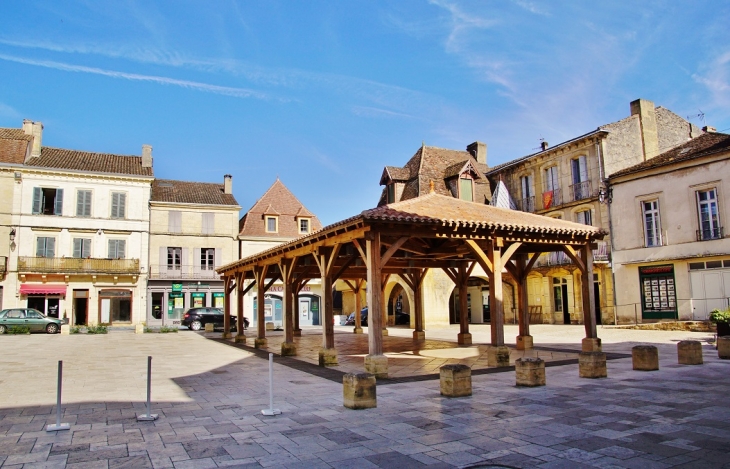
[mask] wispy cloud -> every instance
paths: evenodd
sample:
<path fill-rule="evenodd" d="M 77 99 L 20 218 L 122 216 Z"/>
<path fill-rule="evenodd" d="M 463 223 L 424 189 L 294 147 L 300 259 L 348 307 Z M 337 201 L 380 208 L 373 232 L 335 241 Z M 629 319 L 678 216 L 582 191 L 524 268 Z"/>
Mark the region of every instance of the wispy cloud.
<path fill-rule="evenodd" d="M 514 0 L 515 4 L 531 13 L 542 16 L 551 16 L 549 12 L 546 11 L 535 3 L 535 2 L 523 0 Z"/>
<path fill-rule="evenodd" d="M 0 102 L 0 117 L 14 119 L 20 119 L 20 113 L 12 107 L 4 103 Z"/>
<path fill-rule="evenodd" d="M 0 60 L 2 60 L 70 72 L 88 73 L 93 74 L 136 81 L 140 81 L 151 82 L 164 85 L 170 85 L 190 89 L 218 94 L 240 98 L 247 98 L 268 99 L 268 96 L 258 91 L 243 88 L 229 87 L 159 76 L 137 74 L 84 66 L 52 61 L 41 60 L 37 60 L 0 54 Z"/>
<path fill-rule="evenodd" d="M 363 117 L 382 117 L 399 118 L 416 119 L 417 117 L 409 114 L 398 112 L 391 111 L 384 109 L 377 108 L 364 106 L 356 106 L 352 108 L 353 114 Z"/>
<path fill-rule="evenodd" d="M 697 82 L 705 86 L 711 94 L 715 107 L 727 107 L 730 103 L 730 51 L 722 53 L 718 56 L 707 65 L 701 73 L 692 74 L 692 78 Z"/>

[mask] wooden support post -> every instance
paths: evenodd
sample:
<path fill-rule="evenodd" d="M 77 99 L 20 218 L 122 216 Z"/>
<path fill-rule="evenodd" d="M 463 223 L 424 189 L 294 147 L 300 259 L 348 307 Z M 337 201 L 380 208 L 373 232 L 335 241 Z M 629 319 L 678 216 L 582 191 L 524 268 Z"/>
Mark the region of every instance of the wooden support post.
<path fill-rule="evenodd" d="M 231 303 L 230 298 L 233 284 L 233 280 L 234 280 L 232 276 L 226 276 L 224 282 L 224 315 L 222 339 L 227 339 L 231 338 L 230 314 L 231 314 Z"/>
<path fill-rule="evenodd" d="M 355 307 L 356 305 L 355 314 L 354 328 L 353 332 L 356 334 L 362 334 L 363 332 L 361 320 L 361 312 L 362 304 L 360 291 L 364 280 L 358 279 L 355 282 L 355 287 L 353 290 L 355 294 Z"/>
<path fill-rule="evenodd" d="M 502 259 L 501 255 L 502 239 L 495 236 L 490 242 L 490 246 L 487 253 L 490 261 L 493 267 L 492 274 L 490 278 L 490 302 L 492 345 L 488 351 L 488 366 L 509 366 L 509 350 L 504 344 L 504 318 L 502 268 Z"/>
<path fill-rule="evenodd" d="M 595 315 L 595 301 L 593 281 L 593 252 L 588 242 L 581 247 L 581 258 L 583 265 L 581 269 L 581 280 L 584 322 L 586 334 L 582 348 L 584 352 L 601 352 L 601 344 L 600 340 L 597 336 L 597 331 Z"/>
<path fill-rule="evenodd" d="M 428 269 L 413 269 L 403 274 L 402 277 L 404 280 L 412 290 L 414 299 L 414 325 L 415 329 L 413 333 L 413 340 L 424 340 L 425 338 L 422 294 L 422 282 Z"/>
<path fill-rule="evenodd" d="M 458 268 L 458 275 L 456 276 L 458 283 L 457 287 L 459 292 L 460 331 L 457 337 L 457 343 L 460 345 L 472 345 L 472 336 L 469 331 L 468 310 L 468 288 L 469 268 L 466 263 L 461 263 Z"/>
<path fill-rule="evenodd" d="M 365 358 L 365 368 L 367 372 L 381 378 L 386 378 L 388 374 L 388 365 L 387 358 L 383 354 L 382 313 L 383 300 L 382 295 L 382 275 L 380 234 L 376 232 L 371 232 L 367 234 L 366 243 L 367 271 L 367 302 L 369 306 L 368 323 L 368 337 L 369 353 Z"/>
<path fill-rule="evenodd" d="M 265 313 L 265 279 L 268 268 L 266 265 L 262 267 L 254 267 L 254 273 L 257 290 L 257 336 L 254 343 L 256 348 L 265 348 L 267 344 L 266 334 Z"/>
<path fill-rule="evenodd" d="M 519 350 L 533 349 L 533 340 L 529 330 L 529 312 L 527 284 L 527 254 L 518 254 L 514 262 L 518 276 L 517 280 L 518 308 L 519 334 L 516 340 L 516 348 Z"/>
<path fill-rule="evenodd" d="M 294 312 L 294 305 L 296 294 L 293 272 L 297 264 L 297 258 L 292 259 L 281 259 L 279 263 L 279 270 L 281 274 L 283 283 L 284 319 L 284 333 L 285 339 L 281 346 L 281 356 L 295 356 L 297 353 L 297 348 L 293 341 L 293 330 L 294 322 L 293 318 Z"/>
<path fill-rule="evenodd" d="M 322 306 L 322 318 L 323 346 L 319 353 L 319 362 L 320 366 L 336 366 L 338 363 L 336 350 L 334 346 L 334 330 L 333 297 L 332 293 L 333 281 L 332 273 L 335 261 L 339 251 L 339 244 L 332 248 L 320 248 L 314 255 L 320 270 L 323 305 Z"/>
<path fill-rule="evenodd" d="M 244 290 L 243 288 L 244 276 L 243 272 L 238 272 L 236 276 L 236 293 L 237 315 L 237 333 L 233 340 L 237 343 L 244 343 L 245 345 L 246 339 L 244 325 Z"/>

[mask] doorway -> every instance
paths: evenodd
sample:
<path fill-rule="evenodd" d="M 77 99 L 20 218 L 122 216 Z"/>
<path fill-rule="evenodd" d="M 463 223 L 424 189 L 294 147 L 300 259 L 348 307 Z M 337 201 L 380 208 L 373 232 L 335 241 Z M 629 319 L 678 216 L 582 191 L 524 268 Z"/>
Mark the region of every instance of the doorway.
<path fill-rule="evenodd" d="M 76 326 L 86 325 L 88 316 L 88 302 L 89 290 L 73 290 L 73 324 Z"/>
<path fill-rule="evenodd" d="M 554 277 L 553 279 L 554 307 L 556 313 L 562 313 L 563 319 L 563 324 L 571 324 L 568 296 L 567 279 Z"/>
<path fill-rule="evenodd" d="M 594 274 L 594 305 L 595 309 L 596 325 L 602 325 L 602 314 L 600 304 L 600 284 L 597 274 Z"/>

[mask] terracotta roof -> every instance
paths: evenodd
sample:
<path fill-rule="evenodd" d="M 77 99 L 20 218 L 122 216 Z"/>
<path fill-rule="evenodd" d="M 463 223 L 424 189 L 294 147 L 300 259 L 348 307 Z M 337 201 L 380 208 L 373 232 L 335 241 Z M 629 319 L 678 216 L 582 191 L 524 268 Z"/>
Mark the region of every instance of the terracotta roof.
<path fill-rule="evenodd" d="M 274 183 L 242 218 L 239 223 L 239 236 L 283 238 L 297 238 L 301 236 L 297 217 L 311 217 L 310 230 L 312 232 L 321 229 L 321 223 L 294 195 L 278 178 Z M 278 233 L 266 232 L 264 214 L 278 214 Z"/>
<path fill-rule="evenodd" d="M 23 164 L 30 144 L 33 138 L 31 135 L 27 135 L 22 129 L 0 128 L 0 163 Z"/>
<path fill-rule="evenodd" d="M 28 161 L 26 166 L 106 173 L 141 176 L 153 176 L 153 169 L 149 167 L 142 167 L 142 158 L 138 156 L 128 156 L 63 149 L 48 147 L 42 147 L 41 156 Z"/>
<path fill-rule="evenodd" d="M 460 162 L 455 163 L 447 167 L 444 171 L 444 178 L 446 179 L 458 176 L 464 172 L 470 165 L 470 160 L 465 160 Z M 472 166 L 473 172 L 477 174 L 477 178 L 481 180 L 482 176 L 478 170 Z"/>
<path fill-rule="evenodd" d="M 730 135 L 721 133 L 706 133 L 655 157 L 631 167 L 613 173 L 609 178 L 613 178 L 673 164 L 723 152 L 730 152 Z"/>
<path fill-rule="evenodd" d="M 387 184 L 388 180 L 395 181 L 407 181 L 410 177 L 408 169 L 404 168 L 397 167 L 391 166 L 386 166 L 382 175 L 380 185 Z"/>
<path fill-rule="evenodd" d="M 215 205 L 238 206 L 238 203 L 232 194 L 224 194 L 224 184 L 156 179 L 152 184 L 151 201 L 163 202 L 199 204 Z"/>

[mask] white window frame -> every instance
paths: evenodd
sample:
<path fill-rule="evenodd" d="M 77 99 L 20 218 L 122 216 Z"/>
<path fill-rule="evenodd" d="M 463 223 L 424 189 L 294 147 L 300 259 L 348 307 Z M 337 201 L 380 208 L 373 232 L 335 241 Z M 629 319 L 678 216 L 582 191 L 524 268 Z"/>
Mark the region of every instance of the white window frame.
<path fill-rule="evenodd" d="M 278 217 L 276 216 L 266 215 L 265 218 L 265 229 L 267 233 L 278 233 Z M 269 228 L 269 220 L 273 220 L 272 219 L 274 220 L 275 228 L 272 232 Z"/>
<path fill-rule="evenodd" d="M 707 187 L 707 188 L 696 190 L 695 194 L 698 213 L 698 226 L 700 234 L 700 239 L 704 240 L 715 239 L 719 239 L 722 227 L 721 220 L 720 221 L 719 200 L 717 187 Z M 702 212 L 703 206 L 707 206 L 710 211 L 709 230 L 706 231 L 703 227 Z M 708 193 L 708 200 L 703 201 L 699 199 L 701 193 Z M 716 223 L 712 223 L 713 213 L 713 207 L 714 209 L 714 216 Z M 706 232 L 710 235 L 705 237 Z M 710 198 L 710 193 L 714 195 Z"/>
<path fill-rule="evenodd" d="M 72 243 L 72 257 L 77 258 L 90 258 L 91 254 L 92 238 L 73 238 Z"/>
<path fill-rule="evenodd" d="M 594 226 L 593 223 L 593 213 L 592 209 L 587 209 L 583 210 L 575 211 L 576 222 L 582 224 L 590 226 Z M 588 220 L 590 223 L 586 223 L 586 213 Z"/>
<path fill-rule="evenodd" d="M 182 270 L 183 254 L 183 248 L 181 247 L 172 246 L 167 248 L 167 257 L 166 262 L 167 270 Z M 176 262 L 176 257 L 179 262 Z M 171 255 L 172 257 L 172 263 L 171 260 Z"/>
<path fill-rule="evenodd" d="M 127 192 L 112 191 L 110 195 L 110 218 L 115 219 L 127 219 L 127 212 L 126 208 L 127 204 Z M 115 198 L 117 199 L 115 202 Z"/>
<path fill-rule="evenodd" d="M 55 249 L 56 239 L 57 238 L 53 237 L 40 236 L 36 238 L 36 257 L 52 258 L 55 257 Z M 43 243 L 43 253 L 39 256 L 39 246 L 42 241 Z M 50 249 L 48 248 L 50 243 Z M 50 250 L 50 255 L 48 254 Z"/>
<path fill-rule="evenodd" d="M 77 189 L 76 194 L 76 216 L 88 218 L 92 216 L 92 202 L 93 194 L 92 190 L 88 189 Z M 84 199 L 82 202 L 82 194 Z"/>
<path fill-rule="evenodd" d="M 304 217 L 298 219 L 299 231 L 300 234 L 309 234 L 311 231 L 311 219 L 309 218 L 304 218 Z M 303 229 L 302 224 L 304 222 L 306 222 L 306 229 Z"/>
<path fill-rule="evenodd" d="M 663 245 L 661 225 L 659 199 L 641 200 L 642 216 L 642 221 L 644 232 L 644 243 L 645 247 L 655 247 Z M 648 204 L 652 206 L 648 210 L 646 206 Z M 653 230 L 653 236 L 649 235 Z"/>
<path fill-rule="evenodd" d="M 126 259 L 126 239 L 108 239 L 107 244 L 108 249 L 107 252 L 107 259 Z M 121 248 L 121 256 L 120 253 L 120 246 Z"/>
<path fill-rule="evenodd" d="M 201 248 L 200 261 L 200 269 L 206 271 L 210 270 L 214 270 L 216 261 L 215 256 L 215 248 Z"/>

